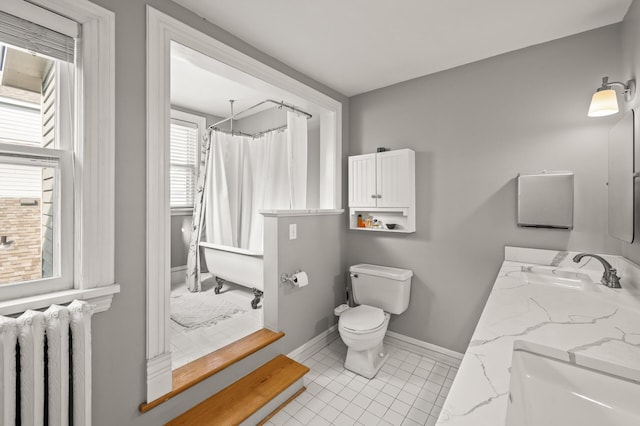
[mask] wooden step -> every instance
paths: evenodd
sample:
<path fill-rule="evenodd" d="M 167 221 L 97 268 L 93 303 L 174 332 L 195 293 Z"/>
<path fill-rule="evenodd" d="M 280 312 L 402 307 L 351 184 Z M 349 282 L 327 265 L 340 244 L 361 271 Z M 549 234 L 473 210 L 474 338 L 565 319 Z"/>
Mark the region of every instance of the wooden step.
<path fill-rule="evenodd" d="M 308 372 L 309 368 L 283 355 L 279 355 L 270 361 L 211 397 L 169 422 L 168 426 L 190 425 L 207 426 L 237 425 L 241 423 L 299 380 Z"/>
<path fill-rule="evenodd" d="M 139 407 L 139 411 L 143 413 L 148 411 L 229 366 L 241 360 L 285 336 L 283 332 L 276 332 L 263 328 L 243 338 L 177 369 L 172 372 L 172 391 L 149 403 L 142 403 Z"/>

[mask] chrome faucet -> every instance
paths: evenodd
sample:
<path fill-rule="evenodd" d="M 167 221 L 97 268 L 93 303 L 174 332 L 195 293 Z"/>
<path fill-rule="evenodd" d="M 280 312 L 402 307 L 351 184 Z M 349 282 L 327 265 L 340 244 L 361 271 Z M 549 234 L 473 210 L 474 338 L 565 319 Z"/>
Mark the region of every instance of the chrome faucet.
<path fill-rule="evenodd" d="M 592 254 L 586 253 L 580 253 L 573 258 L 573 261 L 577 263 L 584 257 L 592 257 L 596 259 L 601 262 L 604 268 L 604 272 L 601 281 L 602 284 L 608 287 L 613 288 L 621 288 L 619 280 L 620 278 L 616 275 L 617 271 L 610 263 L 600 256 Z"/>

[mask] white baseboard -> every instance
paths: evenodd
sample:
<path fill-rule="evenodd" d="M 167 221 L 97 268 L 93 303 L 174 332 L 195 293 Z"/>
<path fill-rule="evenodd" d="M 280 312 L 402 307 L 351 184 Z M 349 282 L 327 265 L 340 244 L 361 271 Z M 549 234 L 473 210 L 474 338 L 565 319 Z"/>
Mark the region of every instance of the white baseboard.
<path fill-rule="evenodd" d="M 338 337 L 337 324 L 335 324 L 325 331 L 299 347 L 290 352 L 287 356 L 292 359 L 298 362 L 302 362 L 303 361 L 321 349 L 329 344 Z"/>
<path fill-rule="evenodd" d="M 419 355 L 423 355 L 435 360 L 457 368 L 460 364 L 464 355 L 454 351 L 391 331 L 387 331 L 384 339 L 385 343 L 415 353 Z M 290 352 L 287 356 L 298 362 L 303 361 L 339 337 L 336 324 L 299 347 Z"/>
<path fill-rule="evenodd" d="M 172 267 L 171 270 L 171 285 L 174 285 L 185 281 L 186 279 L 186 273 L 187 267 L 185 264 L 184 266 Z"/>
<path fill-rule="evenodd" d="M 463 357 L 463 354 L 429 343 L 422 341 L 391 331 L 387 331 L 385 338 L 385 343 L 404 349 L 417 354 L 427 356 L 435 360 L 446 364 L 453 367 L 459 367 Z"/>
<path fill-rule="evenodd" d="M 147 397 L 146 402 L 150 402 L 170 392 L 172 388 L 171 352 L 165 352 L 151 359 L 147 360 Z"/>

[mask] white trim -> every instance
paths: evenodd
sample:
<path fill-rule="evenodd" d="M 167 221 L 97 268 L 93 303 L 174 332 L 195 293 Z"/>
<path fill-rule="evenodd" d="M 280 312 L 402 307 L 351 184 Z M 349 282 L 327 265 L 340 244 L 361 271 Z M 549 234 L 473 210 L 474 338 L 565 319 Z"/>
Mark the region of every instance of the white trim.
<path fill-rule="evenodd" d="M 310 209 L 308 210 L 260 210 L 259 213 L 266 217 L 276 217 L 299 216 L 314 216 L 335 215 L 339 215 L 344 213 L 344 209 Z"/>
<path fill-rule="evenodd" d="M 171 363 L 170 340 L 168 325 L 170 311 L 169 298 L 171 280 L 170 273 L 170 233 L 170 194 L 165 189 L 169 187 L 169 134 L 170 112 L 170 30 L 161 18 L 163 14 L 147 6 L 147 184 L 147 219 L 146 223 L 147 245 L 146 259 L 147 281 L 147 331 L 146 348 L 147 370 L 147 403 L 171 391 Z M 166 359 L 170 362 L 159 362 Z"/>
<path fill-rule="evenodd" d="M 146 268 L 147 274 L 147 334 L 146 355 L 148 367 L 156 357 L 171 353 L 168 330 L 170 282 L 170 224 L 168 158 L 169 151 L 170 85 L 170 42 L 174 41 L 307 100 L 334 113 L 336 122 L 335 148 L 335 180 L 333 184 L 333 207 L 341 207 L 342 133 L 341 123 L 342 115 L 342 103 L 263 63 L 147 5 L 147 192 L 147 219 L 146 223 L 147 247 Z M 163 372 L 147 376 L 147 401 L 153 400 L 152 396 L 159 392 L 158 386 L 165 386 L 164 393 L 171 391 L 171 370 L 168 364 Z M 163 379 L 157 377 L 164 374 Z"/>
<path fill-rule="evenodd" d="M 182 207 L 180 208 L 171 208 L 171 216 L 192 216 L 193 214 L 193 208 L 186 207 Z"/>
<path fill-rule="evenodd" d="M 336 324 L 289 353 L 287 356 L 292 359 L 298 362 L 302 362 L 339 337 L 338 329 L 338 325 Z"/>
<path fill-rule="evenodd" d="M 460 364 L 464 355 L 460 353 L 432 344 L 422 341 L 391 331 L 387 331 L 385 338 L 385 343 L 404 349 L 417 354 L 423 355 L 457 368 Z"/>
<path fill-rule="evenodd" d="M 172 108 L 170 114 L 171 118 L 179 120 L 196 124 L 199 132 L 198 135 L 199 140 L 201 139 L 206 128 L 206 118 L 203 116 L 178 110 Z"/>
<path fill-rule="evenodd" d="M 80 300 L 84 300 L 92 304 L 96 305 L 94 312 L 103 312 L 109 309 L 114 294 L 120 293 L 120 286 L 116 284 L 89 289 L 78 289 L 68 290 L 27 297 L 0 302 L 0 315 L 12 315 L 20 313 L 30 309 L 36 310 L 45 308 L 53 304 L 66 304 L 71 302 L 75 299 Z"/>
<path fill-rule="evenodd" d="M 147 401 L 150 402 L 157 399 L 168 392 L 166 391 L 167 387 L 171 390 L 172 384 L 172 374 L 167 375 L 165 370 L 171 371 L 171 353 L 167 352 L 159 355 L 152 359 L 147 360 Z"/>

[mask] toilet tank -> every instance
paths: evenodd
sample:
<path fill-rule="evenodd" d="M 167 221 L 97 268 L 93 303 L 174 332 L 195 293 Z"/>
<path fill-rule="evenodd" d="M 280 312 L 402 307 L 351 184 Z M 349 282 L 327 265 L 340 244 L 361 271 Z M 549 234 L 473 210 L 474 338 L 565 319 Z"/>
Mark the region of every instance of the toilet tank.
<path fill-rule="evenodd" d="M 413 272 L 410 270 L 374 265 L 366 264 L 359 264 L 350 267 L 351 284 L 354 301 L 358 304 L 363 304 L 377 307 L 382 309 L 386 312 L 394 314 L 402 314 L 408 307 L 410 296 L 410 289 Z"/>

